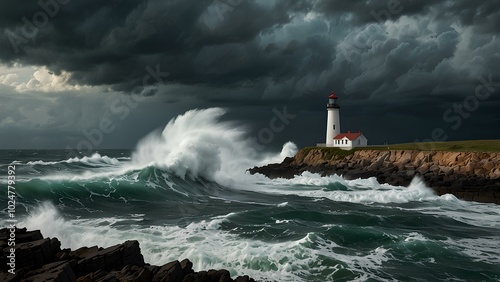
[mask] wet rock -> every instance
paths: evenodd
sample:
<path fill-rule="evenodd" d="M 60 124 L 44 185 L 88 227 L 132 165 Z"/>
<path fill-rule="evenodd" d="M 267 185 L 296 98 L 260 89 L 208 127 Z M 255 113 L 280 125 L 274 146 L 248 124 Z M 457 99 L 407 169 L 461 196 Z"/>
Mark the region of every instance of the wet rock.
<path fill-rule="evenodd" d="M 40 267 L 52 261 L 53 257 L 56 253 L 60 251 L 60 242 L 56 239 L 51 239 L 47 238 L 18 244 L 17 243 L 15 248 L 16 252 L 16 268 L 25 268 L 31 269 Z"/>
<path fill-rule="evenodd" d="M 172 282 L 177 281 L 182 281 L 183 277 L 185 276 L 182 268 L 179 262 L 178 261 L 175 261 L 168 263 L 161 267 L 159 271 L 154 276 L 152 281 Z"/>
<path fill-rule="evenodd" d="M 255 280 L 246 275 L 244 276 L 238 276 L 235 280 L 235 282 L 255 282 Z"/>
<path fill-rule="evenodd" d="M 194 272 L 193 268 L 192 270 L 193 264 L 193 263 L 187 259 L 185 259 L 180 262 L 180 265 L 184 274 L 184 276 Z"/>
<path fill-rule="evenodd" d="M 136 241 L 127 241 L 124 243 L 104 249 L 95 247 L 78 250 L 73 254 L 80 258 L 77 265 L 78 273 L 80 275 L 84 275 L 97 270 L 112 270 L 121 269 L 126 265 L 130 264 L 142 266 L 144 265 L 144 260 L 139 247 L 139 243 Z"/>
<path fill-rule="evenodd" d="M 429 152 L 402 150 L 381 151 L 377 150 L 358 150 L 347 156 L 338 158 L 330 155 L 327 159 L 323 158 L 325 154 L 323 147 L 314 149 L 300 150 L 291 161 L 289 157 L 282 164 L 275 164 L 249 169 L 250 173 L 260 173 L 271 178 L 291 178 L 305 171 L 316 173 L 326 176 L 334 174 L 340 175 L 347 179 L 376 177 L 379 182 L 395 185 L 407 186 L 417 174 L 439 195 L 443 195 L 445 190 L 461 199 L 495 203 L 500 204 L 500 197 L 496 197 L 500 190 L 500 153 L 456 152 Z M 482 188 L 488 186 L 488 191 Z"/>
<path fill-rule="evenodd" d="M 16 275 L 7 272 L 6 253 L 8 241 L 10 230 L 5 228 L 0 230 L 0 240 L 3 262 L 0 268 L 0 281 L 57 281 L 62 282 L 71 281 L 88 282 L 127 281 L 145 282 L 154 281 L 176 282 L 189 281 L 202 281 L 233 282 L 228 270 L 213 270 L 196 272 L 192 269 L 193 263 L 187 259 L 170 262 L 162 266 L 157 266 L 145 264 L 138 241 L 127 241 L 121 244 L 106 248 L 92 247 L 83 247 L 73 251 L 69 249 L 60 250 L 60 241 L 56 238 L 44 238 L 39 231 L 26 231 L 26 229 L 15 229 L 16 234 L 22 243 L 16 244 Z M 247 281 L 254 281 L 252 278 Z"/>
<path fill-rule="evenodd" d="M 36 270 L 28 272 L 24 277 L 23 280 L 30 281 L 34 281 L 41 282 L 45 281 L 49 282 L 50 281 L 71 282 L 76 280 L 76 276 L 73 270 L 74 264 L 75 266 L 75 261 L 67 262 L 69 261 L 63 261 L 61 262 L 56 262 L 47 264 L 40 268 Z"/>

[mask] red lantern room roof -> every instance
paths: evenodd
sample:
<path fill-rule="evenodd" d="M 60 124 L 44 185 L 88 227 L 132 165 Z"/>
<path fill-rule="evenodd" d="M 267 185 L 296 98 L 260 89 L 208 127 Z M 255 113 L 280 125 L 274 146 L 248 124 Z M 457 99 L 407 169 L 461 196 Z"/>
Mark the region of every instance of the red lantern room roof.
<path fill-rule="evenodd" d="M 334 92 L 335 91 L 332 91 L 330 97 L 329 95 L 329 99 L 338 99 L 338 98 Z"/>

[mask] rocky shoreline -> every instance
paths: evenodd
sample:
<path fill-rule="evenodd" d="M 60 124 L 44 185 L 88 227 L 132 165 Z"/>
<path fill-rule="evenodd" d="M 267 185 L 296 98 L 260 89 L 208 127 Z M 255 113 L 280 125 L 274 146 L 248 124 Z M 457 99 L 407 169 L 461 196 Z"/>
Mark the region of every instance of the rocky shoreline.
<path fill-rule="evenodd" d="M 185 282 L 250 282 L 255 280 L 246 276 L 239 276 L 233 280 L 228 270 L 212 270 L 195 272 L 192 268 L 193 264 L 187 259 L 170 262 L 161 266 L 146 264 L 141 253 L 138 241 L 127 241 L 121 244 L 106 248 L 92 247 L 83 247 L 73 251 L 69 249 L 60 249 L 61 243 L 57 238 L 44 238 L 39 230 L 29 232 L 25 229 L 15 229 L 15 247 L 8 244 L 11 233 L 10 229 L 5 228 L 0 230 L 0 243 L 2 248 L 0 281 L 54 281 L 63 282 L 77 281 L 81 282 L 100 281 L 135 281 L 139 282 L 146 281 Z M 12 259 L 11 248 L 15 248 L 14 259 Z M 11 272 L 12 266 L 16 268 Z"/>
<path fill-rule="evenodd" d="M 460 199 L 479 202 L 500 204 L 500 153 L 468 152 L 447 152 L 437 151 L 429 152 L 409 150 L 359 150 L 349 154 L 337 154 L 326 148 L 306 148 L 301 150 L 292 158 L 287 158 L 281 163 L 248 169 L 251 174 L 259 173 L 271 178 L 291 178 L 306 171 L 320 174 L 324 176 L 336 174 L 351 179 L 376 177 L 379 182 L 394 185 L 408 186 L 415 176 L 420 178 L 439 195 L 452 194 Z"/>

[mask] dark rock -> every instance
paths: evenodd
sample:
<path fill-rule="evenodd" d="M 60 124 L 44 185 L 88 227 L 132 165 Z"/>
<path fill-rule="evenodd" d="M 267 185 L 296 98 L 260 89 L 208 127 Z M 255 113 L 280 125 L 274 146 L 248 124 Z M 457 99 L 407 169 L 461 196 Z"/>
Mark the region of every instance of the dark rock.
<path fill-rule="evenodd" d="M 78 261 L 77 270 L 78 275 L 85 275 L 91 272 L 94 272 L 98 270 L 108 270 L 106 271 L 121 269 L 126 265 L 131 264 L 143 266 L 144 262 L 142 254 L 140 252 L 139 243 L 136 241 L 126 241 L 125 243 L 104 249 L 98 249 L 97 247 L 87 248 L 82 248 L 72 253 L 81 259 Z"/>
<path fill-rule="evenodd" d="M 244 276 L 238 276 L 235 280 L 235 282 L 255 282 L 255 280 L 246 275 Z"/>
<path fill-rule="evenodd" d="M 73 257 L 79 257 L 79 258 L 88 256 L 98 251 L 99 249 L 99 247 L 95 246 L 91 247 L 83 247 L 69 253 Z"/>
<path fill-rule="evenodd" d="M 43 237 L 40 231 L 41 230 L 30 231 L 26 231 L 26 228 L 22 228 L 24 229 L 17 229 L 22 232 L 16 233 L 16 243 L 22 243 L 40 240 L 44 238 Z"/>
<path fill-rule="evenodd" d="M 20 281 L 20 278 L 18 274 L 17 273 L 14 275 L 10 273 L 8 273 L 0 272 L 0 281 L 7 282 L 15 282 Z"/>
<path fill-rule="evenodd" d="M 184 278 L 182 281 L 183 282 L 210 282 L 207 272 L 208 271 L 198 271 L 200 272 L 193 273 L 186 276 Z"/>
<path fill-rule="evenodd" d="M 104 276 L 97 279 L 95 281 L 103 282 L 108 281 L 134 281 L 141 282 L 152 281 L 153 276 L 150 270 L 144 267 L 140 267 L 135 265 L 127 265 L 120 271 L 113 271 Z"/>
<path fill-rule="evenodd" d="M 137 281 L 141 282 L 152 281 L 153 275 L 147 268 L 143 268 L 134 279 L 133 281 Z"/>
<path fill-rule="evenodd" d="M 376 177 L 379 182 L 395 185 L 407 186 L 415 176 L 421 177 L 425 183 L 440 195 L 445 191 L 443 187 L 448 187 L 445 193 L 450 193 L 461 199 L 495 203 L 500 204 L 500 200 L 497 195 L 500 191 L 500 156 L 496 153 L 487 153 L 465 152 L 460 153 L 439 151 L 435 152 L 427 152 L 407 150 L 360 150 L 346 156 L 342 154 L 332 157 L 330 153 L 325 153 L 323 148 L 307 148 L 298 152 L 293 158 L 288 158 L 280 164 L 271 164 L 261 167 L 250 168 L 250 173 L 260 173 L 271 178 L 291 178 L 305 171 L 309 171 L 324 176 L 335 174 L 340 175 L 347 179 Z M 491 187 L 490 190 L 485 190 L 481 187 Z"/>
<path fill-rule="evenodd" d="M 41 239 L 34 241 L 17 244 L 15 248 L 16 252 L 16 268 L 22 268 L 26 267 L 30 269 L 38 268 L 52 261 L 52 257 L 59 251 L 60 242 L 56 239 L 51 239 L 47 238 L 45 239 Z"/>
<path fill-rule="evenodd" d="M 185 276 L 182 268 L 180 263 L 178 261 L 174 261 L 169 263 L 168 263 L 161 267 L 159 271 L 155 274 L 152 281 L 173 282 L 182 281 L 184 277 Z"/>
<path fill-rule="evenodd" d="M 123 248 L 123 264 L 128 265 L 126 264 L 141 265 L 141 266 L 145 265 L 143 256 L 142 255 L 140 249 L 139 242 L 135 240 L 131 240 L 133 241 L 126 241 L 126 242 L 122 244 Z"/>
<path fill-rule="evenodd" d="M 150 264 L 144 266 L 144 268 L 148 269 L 152 274 L 154 276 L 157 274 L 160 269 L 160 267 L 159 266 L 149 265 Z"/>
<path fill-rule="evenodd" d="M 186 281 L 207 281 L 228 282 L 233 281 L 228 270 L 215 270 L 194 272 L 192 262 L 185 258 L 182 262 L 174 261 L 161 266 L 145 264 L 137 241 L 129 241 L 108 248 L 90 247 L 83 247 L 73 251 L 69 249 L 60 250 L 61 244 L 57 238 L 44 238 L 39 231 L 26 231 L 26 229 L 15 229 L 16 239 L 16 265 L 15 274 L 8 273 L 6 259 L 10 248 L 7 243 L 11 232 L 8 228 L 0 229 L 0 247 L 2 264 L 0 268 L 0 281 L 12 282 L 25 281 L 56 281 L 60 282 L 73 281 L 83 282 L 132 281 L 140 282 L 161 281 L 181 282 Z"/>
<path fill-rule="evenodd" d="M 185 259 L 180 262 L 180 264 L 182 269 L 185 276 L 189 274 L 194 272 L 193 268 L 192 270 L 193 263 L 187 259 Z"/>
<path fill-rule="evenodd" d="M 229 271 L 225 270 L 209 270 L 207 273 L 208 279 L 209 277 L 209 281 L 226 282 L 231 282 L 232 280 Z"/>
<path fill-rule="evenodd" d="M 92 282 L 96 281 L 94 277 L 94 273 L 90 273 L 84 276 L 79 277 L 77 280 L 77 282 Z"/>
<path fill-rule="evenodd" d="M 52 281 L 69 282 L 76 281 L 76 277 L 71 265 L 74 265 L 74 262 L 62 261 L 64 262 L 60 262 L 50 263 L 45 265 L 41 268 L 27 273 L 23 278 L 24 281 L 35 281 L 39 282 L 48 281 Z"/>

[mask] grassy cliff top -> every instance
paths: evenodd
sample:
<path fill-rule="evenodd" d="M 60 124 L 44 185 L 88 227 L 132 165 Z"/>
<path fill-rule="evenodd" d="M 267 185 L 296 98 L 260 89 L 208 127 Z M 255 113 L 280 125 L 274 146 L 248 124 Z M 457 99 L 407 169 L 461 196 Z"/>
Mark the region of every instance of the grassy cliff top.
<path fill-rule="evenodd" d="M 393 144 L 382 146 L 373 146 L 358 148 L 348 151 L 337 148 L 327 147 L 307 147 L 301 150 L 303 151 L 309 151 L 315 148 L 321 148 L 328 155 L 342 157 L 349 155 L 356 151 L 365 150 L 404 150 L 427 151 L 439 151 L 462 152 L 500 152 L 500 140 L 470 140 L 466 141 L 459 141 L 437 142 L 406 143 L 402 144 Z"/>
<path fill-rule="evenodd" d="M 368 147 L 364 149 L 385 150 L 406 150 L 429 151 L 441 151 L 464 152 L 500 152 L 500 140 L 467 140 L 465 141 L 432 142 L 411 143 L 399 144 L 395 144 L 384 146 Z"/>

